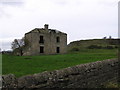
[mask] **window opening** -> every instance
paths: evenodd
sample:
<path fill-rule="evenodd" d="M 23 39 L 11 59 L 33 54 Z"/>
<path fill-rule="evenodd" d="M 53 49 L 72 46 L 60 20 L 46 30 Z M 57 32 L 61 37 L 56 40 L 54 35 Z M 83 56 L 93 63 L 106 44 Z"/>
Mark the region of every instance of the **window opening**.
<path fill-rule="evenodd" d="M 42 46 L 40 46 L 40 53 L 44 53 L 44 47 Z"/>
<path fill-rule="evenodd" d="M 60 47 L 57 47 L 56 50 L 57 53 L 60 53 Z"/>
<path fill-rule="evenodd" d="M 40 40 L 39 43 L 44 43 L 44 41 L 43 36 L 40 36 Z"/>

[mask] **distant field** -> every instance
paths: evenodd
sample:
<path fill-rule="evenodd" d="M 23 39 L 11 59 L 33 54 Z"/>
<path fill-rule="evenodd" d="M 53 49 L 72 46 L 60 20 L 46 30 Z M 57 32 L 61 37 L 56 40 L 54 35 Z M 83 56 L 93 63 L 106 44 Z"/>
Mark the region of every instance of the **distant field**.
<path fill-rule="evenodd" d="M 49 55 L 33 56 L 18 56 L 6 55 L 2 55 L 2 68 L 3 72 L 1 73 L 6 74 L 12 73 L 14 74 L 18 77 L 25 75 L 31 74 L 38 73 L 45 71 L 49 71 L 59 69 L 65 68 L 67 67 L 76 65 L 85 63 L 98 61 L 101 60 L 109 59 L 113 58 L 117 58 L 117 49 L 89 49 L 91 50 L 85 49 L 87 50 L 82 50 L 78 52 L 72 52 L 67 54 L 61 55 Z"/>

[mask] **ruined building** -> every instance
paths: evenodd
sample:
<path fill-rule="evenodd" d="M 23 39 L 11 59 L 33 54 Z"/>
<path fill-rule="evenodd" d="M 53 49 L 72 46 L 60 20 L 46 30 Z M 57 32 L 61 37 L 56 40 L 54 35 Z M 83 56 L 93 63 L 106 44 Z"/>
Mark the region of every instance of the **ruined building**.
<path fill-rule="evenodd" d="M 22 55 L 33 55 L 48 54 L 62 54 L 66 53 L 67 45 L 67 34 L 54 29 L 50 29 L 47 27 L 49 27 L 47 23 L 46 25 L 45 23 L 44 28 L 36 28 L 29 32 L 25 34 L 25 39 L 27 42 L 27 46 L 24 51 L 24 54 Z"/>

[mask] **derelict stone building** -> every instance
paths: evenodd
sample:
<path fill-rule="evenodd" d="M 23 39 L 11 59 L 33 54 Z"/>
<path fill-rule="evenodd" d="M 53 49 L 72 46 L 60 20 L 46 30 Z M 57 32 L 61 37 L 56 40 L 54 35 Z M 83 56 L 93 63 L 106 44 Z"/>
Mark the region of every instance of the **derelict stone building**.
<path fill-rule="evenodd" d="M 67 34 L 54 29 L 50 29 L 47 27 L 49 27 L 47 23 L 46 25 L 45 23 L 44 28 L 36 28 L 29 32 L 25 34 L 25 39 L 27 42 L 28 43 L 27 46 L 24 51 L 24 55 L 33 55 L 48 54 L 61 54 L 66 53 L 67 47 Z"/>

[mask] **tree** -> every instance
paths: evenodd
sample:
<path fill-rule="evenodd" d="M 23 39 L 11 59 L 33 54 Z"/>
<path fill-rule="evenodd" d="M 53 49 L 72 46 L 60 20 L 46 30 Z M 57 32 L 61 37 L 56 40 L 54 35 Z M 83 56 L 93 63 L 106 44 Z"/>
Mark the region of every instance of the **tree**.
<path fill-rule="evenodd" d="M 13 51 L 18 50 L 18 51 L 22 57 L 23 53 L 23 48 L 25 45 L 25 39 L 23 38 L 21 39 L 14 39 L 14 40 L 11 45 L 11 49 L 12 47 Z"/>

